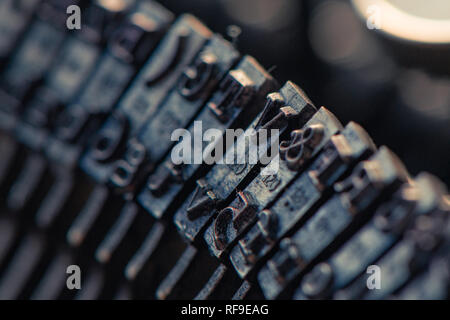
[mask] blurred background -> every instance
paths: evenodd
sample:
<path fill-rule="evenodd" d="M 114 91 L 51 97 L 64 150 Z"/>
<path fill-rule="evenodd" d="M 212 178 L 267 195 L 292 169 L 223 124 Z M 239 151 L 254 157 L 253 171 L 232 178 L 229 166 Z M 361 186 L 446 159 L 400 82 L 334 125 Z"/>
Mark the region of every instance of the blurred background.
<path fill-rule="evenodd" d="M 425 170 L 437 175 L 450 187 L 450 0 L 354 0 L 350 1 L 326 0 L 159 0 L 164 5 L 177 14 L 188 12 L 195 14 L 212 29 L 235 40 L 240 50 L 257 58 L 281 82 L 292 80 L 301 86 L 317 106 L 325 106 L 337 115 L 344 124 L 351 120 L 358 122 L 364 126 L 378 145 L 386 145 L 399 155 L 413 175 Z"/>

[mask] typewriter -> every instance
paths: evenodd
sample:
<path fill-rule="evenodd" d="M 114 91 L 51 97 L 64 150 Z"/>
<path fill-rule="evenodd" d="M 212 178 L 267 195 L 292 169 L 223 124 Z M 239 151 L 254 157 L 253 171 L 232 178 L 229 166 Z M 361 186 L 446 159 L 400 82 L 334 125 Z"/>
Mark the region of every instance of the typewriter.
<path fill-rule="evenodd" d="M 178 300 L 449 299 L 450 278 L 450 196 L 446 186 L 450 183 L 450 54 L 450 13 L 447 1 L 435 1 L 435 6 L 424 7 L 417 1 L 322 0 L 318 1 L 276 0 L 217 1 L 133 0 L 0 0 L 0 300 L 117 300 L 140 299 Z"/>

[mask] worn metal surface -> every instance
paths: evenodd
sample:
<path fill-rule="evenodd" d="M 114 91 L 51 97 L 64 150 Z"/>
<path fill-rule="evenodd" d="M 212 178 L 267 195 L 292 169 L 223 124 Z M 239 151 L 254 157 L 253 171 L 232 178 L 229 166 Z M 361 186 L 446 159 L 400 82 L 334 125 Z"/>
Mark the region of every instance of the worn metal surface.
<path fill-rule="evenodd" d="M 259 161 L 253 165 L 246 162 L 242 164 L 216 164 L 204 178 L 198 180 L 195 191 L 191 194 L 186 202 L 182 205 L 175 215 L 175 222 L 183 236 L 192 241 L 196 239 L 199 233 L 206 227 L 217 212 L 217 208 L 222 208 L 238 187 L 242 187 L 246 180 L 250 181 L 256 176 L 261 165 Z M 315 111 L 313 105 L 300 89 L 292 83 L 288 82 L 280 89 L 280 93 L 272 93 L 267 96 L 266 104 L 263 110 L 252 123 L 247 130 L 256 130 L 264 127 L 278 129 L 280 135 L 287 131 L 289 126 L 302 126 L 308 121 Z M 236 150 L 236 159 L 242 158 L 247 159 L 250 152 L 248 143 L 243 140 L 247 134 L 243 134 L 237 141 L 232 150 Z M 263 155 L 267 150 L 262 150 Z M 229 155 L 225 152 L 225 158 Z"/>
<path fill-rule="evenodd" d="M 277 86 L 274 80 L 253 58 L 247 56 L 232 70 L 227 74 L 220 85 L 220 90 L 215 94 L 196 118 L 195 121 L 200 121 L 202 126 L 202 133 L 211 128 L 218 131 L 224 136 L 226 129 L 241 128 L 247 126 L 249 121 L 258 111 L 262 104 L 263 97 Z M 139 203 L 157 218 L 161 218 L 172 202 L 179 199 L 182 186 L 189 182 L 195 174 L 201 170 L 205 171 L 206 163 L 189 163 L 178 165 L 174 165 L 169 154 L 164 161 L 148 179 L 148 184 L 138 198 Z M 188 130 L 193 138 L 195 134 L 193 123 Z M 224 141 L 214 141 L 214 145 L 225 145 Z M 202 149 L 209 145 L 207 141 L 202 141 Z M 218 110 L 224 114 L 218 114 Z"/>

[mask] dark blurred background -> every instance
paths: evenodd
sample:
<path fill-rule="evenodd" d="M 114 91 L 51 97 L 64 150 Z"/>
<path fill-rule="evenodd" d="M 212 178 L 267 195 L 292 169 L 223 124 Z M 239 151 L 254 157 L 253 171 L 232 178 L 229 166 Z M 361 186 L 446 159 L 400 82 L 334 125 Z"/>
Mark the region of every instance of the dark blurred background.
<path fill-rule="evenodd" d="M 325 106 L 337 115 L 344 124 L 351 120 L 358 122 L 365 127 L 378 146 L 385 144 L 399 155 L 413 175 L 425 170 L 437 175 L 450 187 L 450 57 L 448 34 L 444 34 L 448 42 L 432 43 L 389 34 L 389 23 L 386 12 L 379 12 L 382 23 L 381 30 L 369 29 L 365 12 L 358 11 L 354 5 L 358 1 L 320 0 L 161 0 L 159 1 L 177 14 L 188 12 L 195 14 L 211 28 L 225 36 L 238 33 L 231 25 L 238 26 L 242 31 L 236 42 L 240 50 L 255 57 L 282 83 L 290 79 L 302 87 L 317 106 Z M 450 25 L 450 0 L 419 1 L 415 0 L 388 0 L 399 9 L 418 17 L 437 20 Z M 410 26 L 404 23 L 399 27 L 408 32 Z M 438 31 L 444 33 L 449 31 L 443 28 Z"/>

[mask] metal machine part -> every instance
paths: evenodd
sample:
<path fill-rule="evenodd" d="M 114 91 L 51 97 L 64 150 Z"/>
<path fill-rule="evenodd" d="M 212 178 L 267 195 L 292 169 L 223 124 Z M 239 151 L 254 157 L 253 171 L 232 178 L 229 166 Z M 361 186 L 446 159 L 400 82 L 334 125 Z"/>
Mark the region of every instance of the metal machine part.
<path fill-rule="evenodd" d="M 280 88 L 276 79 L 253 57 L 240 53 L 235 44 L 214 33 L 190 13 L 181 15 L 172 23 L 174 15 L 155 1 L 107 0 L 81 1 L 89 16 L 81 31 L 67 32 L 63 25 L 66 2 L 21 0 L 18 8 L 3 0 L 0 27 L 6 34 L 0 36 L 1 81 L 0 88 L 0 299 L 214 299 L 449 299 L 449 229 L 450 197 L 446 188 L 435 176 L 423 172 L 412 178 L 399 158 L 385 146 L 377 147 L 362 126 L 351 121 L 343 125 L 327 107 L 316 107 L 299 86 L 289 80 Z M 421 18 L 408 1 L 371 1 L 402 21 L 423 22 L 423 33 L 406 31 L 387 21 L 382 31 L 396 41 L 440 47 L 449 43 L 444 13 L 420 10 Z M 173 131 L 180 128 L 193 135 L 201 122 L 204 130 L 216 129 L 221 138 L 212 145 L 223 147 L 223 159 L 245 159 L 243 163 L 206 162 L 215 157 L 211 154 L 200 163 L 175 163 L 170 153 L 180 146 L 170 139 Z M 355 65 L 377 69 L 381 62 L 372 55 L 364 61 L 355 58 L 374 44 L 351 34 L 347 43 L 361 45 L 353 51 L 340 51 L 342 43 L 313 42 L 313 48 L 325 60 L 351 73 L 354 84 L 362 69 L 352 69 Z M 294 14 L 284 10 L 296 1 L 264 1 L 260 6 L 273 9 L 272 15 L 234 11 L 232 2 L 225 4 L 226 11 L 256 29 L 274 32 L 292 24 Z M 397 98 L 407 105 L 421 105 L 417 89 L 429 98 L 446 86 L 433 80 L 428 83 L 420 74 L 410 74 Z M 331 1 L 311 21 L 311 34 L 324 32 L 317 19 L 334 11 L 346 17 L 350 6 Z M 83 288 L 73 291 L 66 284 L 66 268 L 74 264 L 83 270 Z M 377 266 L 383 279 L 383 289 L 373 290 L 367 286 L 367 268 Z M 390 64 L 376 77 L 363 84 L 368 88 L 393 78 L 395 68 Z M 227 145 L 225 140 L 228 129 L 242 129 L 243 134 Z M 352 0 L 354 7 L 364 16 L 369 1 Z M 442 27 L 441 33 L 426 33 L 437 24 Z M 264 129 L 275 131 L 262 143 Z M 277 154 L 267 155 L 272 146 Z M 277 19 L 277 11 L 287 20 Z M 362 98 L 367 92 L 354 92 Z"/>

